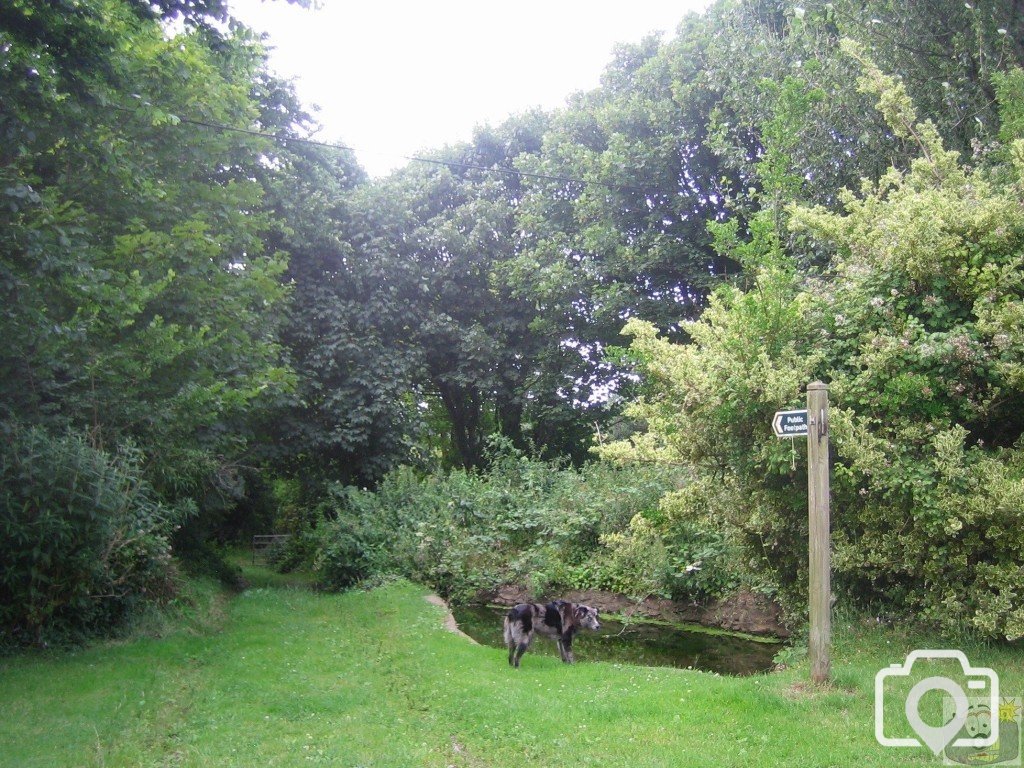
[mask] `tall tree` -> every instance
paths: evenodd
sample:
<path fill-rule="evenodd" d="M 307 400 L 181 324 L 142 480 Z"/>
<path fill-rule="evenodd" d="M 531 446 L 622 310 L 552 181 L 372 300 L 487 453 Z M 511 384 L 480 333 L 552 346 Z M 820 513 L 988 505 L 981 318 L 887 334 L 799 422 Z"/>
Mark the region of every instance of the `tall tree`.
<path fill-rule="evenodd" d="M 532 331 L 533 306 L 510 295 L 497 270 L 517 252 L 520 240 L 514 216 L 523 188 L 513 165 L 518 157 L 538 151 L 545 120 L 535 113 L 510 120 L 497 129 L 479 129 L 472 143 L 450 148 L 434 155 L 435 164 L 409 168 L 386 181 L 377 192 L 378 210 L 389 211 L 388 236 L 367 242 L 367 252 L 394 265 L 389 274 L 389 289 L 410 320 L 406 343 L 416 352 L 418 396 L 441 406 L 458 463 L 477 467 L 483 460 L 484 438 L 490 430 L 502 431 L 520 443 L 528 437 L 532 424 L 526 412 L 533 399 L 538 350 L 543 343 Z"/>
<path fill-rule="evenodd" d="M 814 2 L 791 7 L 772 2 L 719 3 L 708 12 L 708 22 L 717 33 L 710 35 L 703 65 L 706 80 L 722 94 L 711 116 L 711 146 L 742 183 L 729 191 L 734 209 L 748 213 L 758 208 L 762 173 L 774 170 L 791 174 L 796 183 L 789 191 L 796 198 L 837 208 L 841 189 L 859 184 L 861 178 L 877 179 L 891 166 L 907 168 L 917 147 L 892 131 L 863 94 L 848 86 L 859 76 L 855 64 L 839 51 L 840 38 L 857 40 L 886 70 L 901 78 L 914 101 L 930 116 L 948 146 L 966 158 L 995 137 L 999 122 L 992 76 L 1020 62 L 1024 12 L 1012 1 L 974 4 L 950 0 L 918 2 Z M 765 150 L 763 131 L 781 127 L 779 120 L 793 106 L 792 97 L 799 85 L 807 98 L 804 108 L 785 123 L 789 147 L 775 165 L 762 163 Z"/>
<path fill-rule="evenodd" d="M 0 331 L 8 340 L 0 360 L 0 418 L 87 430 L 97 446 L 132 440 L 142 448 L 151 479 L 168 496 L 194 493 L 228 479 L 245 442 L 234 427 L 264 392 L 286 385 L 288 376 L 279 363 L 275 310 L 286 291 L 278 279 L 285 261 L 264 249 L 260 235 L 267 222 L 258 212 L 262 191 L 253 179 L 268 142 L 229 128 L 259 128 L 259 111 L 250 91 L 265 62 L 257 41 L 243 31 L 227 36 L 200 28 L 169 38 L 155 19 L 139 17 L 134 6 L 111 0 L 64 3 L 17 2 L 5 5 L 0 52 L 1 130 L 7 139 L 0 150 L 0 294 Z M 184 125 L 185 119 L 229 126 L 227 131 Z"/>
<path fill-rule="evenodd" d="M 378 236 L 377 202 L 366 185 L 365 174 L 349 153 L 322 147 L 298 145 L 288 153 L 285 164 L 276 174 L 271 200 L 277 223 L 271 241 L 291 254 L 286 277 L 292 291 L 288 319 L 282 337 L 299 382 L 296 391 L 275 414 L 273 456 L 314 484 L 326 477 L 351 483 L 370 484 L 408 455 L 415 419 L 407 394 L 411 390 L 409 352 L 400 345 L 408 324 L 401 305 L 391 300 L 387 287 L 394 279 L 366 245 Z"/>

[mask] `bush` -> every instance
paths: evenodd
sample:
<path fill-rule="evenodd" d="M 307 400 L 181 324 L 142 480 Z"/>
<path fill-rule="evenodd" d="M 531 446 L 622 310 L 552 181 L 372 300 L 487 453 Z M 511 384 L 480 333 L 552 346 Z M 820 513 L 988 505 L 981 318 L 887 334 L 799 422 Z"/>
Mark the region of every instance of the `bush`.
<path fill-rule="evenodd" d="M 677 533 L 674 521 L 659 510 L 659 499 L 676 484 L 673 471 L 657 468 L 625 470 L 598 463 L 575 469 L 532 459 L 503 444 L 495 445 L 487 473 L 459 471 L 424 476 L 406 467 L 389 474 L 375 492 L 340 486 L 333 487 L 322 511 L 332 520 L 319 528 L 321 544 L 316 562 L 318 577 L 325 586 L 342 589 L 372 575 L 395 573 L 431 586 L 446 597 L 464 601 L 504 583 L 526 583 L 537 594 L 565 588 L 617 590 L 638 598 L 656 594 L 696 599 L 714 593 L 718 585 L 710 579 L 700 582 L 695 571 L 673 573 L 673 564 L 695 552 L 703 552 L 700 532 Z M 722 580 L 732 585 L 734 576 Z"/>
<path fill-rule="evenodd" d="M 368 542 L 352 524 L 338 521 L 328 529 L 330 534 L 322 538 L 322 545 L 315 559 L 314 568 L 319 584 L 326 589 L 337 591 L 351 588 L 374 573 L 367 554 Z"/>
<path fill-rule="evenodd" d="M 5 644 L 65 642 L 111 630 L 125 621 L 145 603 L 170 599 L 176 591 L 168 537 L 181 517 L 153 500 L 151 490 L 141 478 L 138 456 L 128 448 L 112 456 L 91 446 L 84 438 L 71 434 L 55 438 L 39 429 L 15 429 L 4 439 L 0 452 L 0 560 L 4 565 L 0 578 L 0 630 Z"/>

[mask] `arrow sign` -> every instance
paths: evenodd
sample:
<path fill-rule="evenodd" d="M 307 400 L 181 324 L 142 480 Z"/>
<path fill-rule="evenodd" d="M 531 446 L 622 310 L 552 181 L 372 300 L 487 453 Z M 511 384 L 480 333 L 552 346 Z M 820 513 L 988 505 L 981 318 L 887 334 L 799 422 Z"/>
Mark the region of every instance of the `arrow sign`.
<path fill-rule="evenodd" d="M 809 433 L 808 410 L 779 411 L 775 413 L 772 422 L 772 427 L 776 436 L 780 438 L 806 437 Z"/>

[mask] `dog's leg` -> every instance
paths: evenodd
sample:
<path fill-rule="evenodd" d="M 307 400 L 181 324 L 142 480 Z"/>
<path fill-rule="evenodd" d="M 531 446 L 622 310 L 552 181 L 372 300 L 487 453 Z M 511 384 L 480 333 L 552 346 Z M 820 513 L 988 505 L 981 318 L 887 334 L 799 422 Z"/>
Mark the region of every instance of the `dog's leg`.
<path fill-rule="evenodd" d="M 532 628 L 528 626 L 528 622 L 521 623 L 515 620 L 506 619 L 505 628 L 505 639 L 509 652 L 509 664 L 518 669 L 520 660 L 530 645 L 533 635 Z"/>
<path fill-rule="evenodd" d="M 527 650 L 529 646 L 529 640 L 524 640 L 518 644 L 515 651 L 513 667 L 519 668 L 520 664 L 520 660 Z"/>
<path fill-rule="evenodd" d="M 559 648 L 562 653 L 562 659 L 565 663 L 572 664 L 574 663 L 574 656 L 572 650 L 572 633 L 567 633 L 559 641 Z"/>
<path fill-rule="evenodd" d="M 508 664 L 514 666 L 514 658 L 516 643 L 513 637 L 513 633 L 510 621 L 506 617 L 504 624 L 504 637 L 505 643 L 508 649 Z"/>

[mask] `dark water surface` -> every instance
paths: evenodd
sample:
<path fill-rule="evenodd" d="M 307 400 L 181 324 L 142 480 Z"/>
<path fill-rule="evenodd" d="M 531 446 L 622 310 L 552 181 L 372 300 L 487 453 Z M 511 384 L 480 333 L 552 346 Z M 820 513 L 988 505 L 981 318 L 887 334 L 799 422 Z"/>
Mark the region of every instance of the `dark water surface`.
<path fill-rule="evenodd" d="M 597 632 L 582 630 L 573 640 L 573 649 L 577 661 L 604 661 L 649 666 L 689 667 L 732 675 L 748 675 L 769 670 L 773 665 L 773 656 L 782 648 L 779 642 L 761 642 L 733 636 L 699 631 L 689 631 L 661 625 L 633 623 L 626 626 L 601 616 L 601 629 Z M 503 619 L 509 609 L 481 606 L 453 607 L 453 614 L 461 630 L 483 645 L 504 648 Z M 534 653 L 558 657 L 555 641 L 536 635 L 525 658 Z"/>

